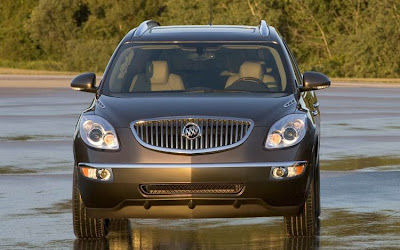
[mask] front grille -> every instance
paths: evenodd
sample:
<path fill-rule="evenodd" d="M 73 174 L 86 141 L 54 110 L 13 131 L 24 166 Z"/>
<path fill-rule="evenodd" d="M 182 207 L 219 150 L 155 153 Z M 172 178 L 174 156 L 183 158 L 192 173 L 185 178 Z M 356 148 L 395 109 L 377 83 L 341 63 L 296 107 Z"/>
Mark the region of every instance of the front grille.
<path fill-rule="evenodd" d="M 148 120 L 136 121 L 131 124 L 131 128 L 136 139 L 144 146 L 153 149 L 161 151 L 190 154 L 210 152 L 222 150 L 240 145 L 245 141 L 250 134 L 254 124 L 252 120 L 233 118 L 203 117 L 194 117 L 192 118 L 180 117 L 174 118 L 163 118 Z M 188 138 L 183 135 L 183 129 L 189 124 L 196 124 L 200 130 L 197 138 Z"/>
<path fill-rule="evenodd" d="M 182 195 L 203 194 L 239 194 L 243 190 L 244 186 L 243 184 L 224 184 L 194 183 L 196 184 L 190 183 L 185 184 L 144 184 L 140 185 L 140 189 L 143 194 L 148 195 Z"/>

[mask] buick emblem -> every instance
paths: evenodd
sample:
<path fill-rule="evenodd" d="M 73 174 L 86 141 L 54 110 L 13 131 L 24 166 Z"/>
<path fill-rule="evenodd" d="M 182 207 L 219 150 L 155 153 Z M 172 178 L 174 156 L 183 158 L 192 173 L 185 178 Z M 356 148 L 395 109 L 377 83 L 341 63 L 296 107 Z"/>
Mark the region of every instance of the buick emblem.
<path fill-rule="evenodd" d="M 182 132 L 182 136 L 188 138 L 186 139 L 192 140 L 197 138 L 201 136 L 201 130 L 199 126 L 195 123 L 189 122 L 183 127 Z"/>

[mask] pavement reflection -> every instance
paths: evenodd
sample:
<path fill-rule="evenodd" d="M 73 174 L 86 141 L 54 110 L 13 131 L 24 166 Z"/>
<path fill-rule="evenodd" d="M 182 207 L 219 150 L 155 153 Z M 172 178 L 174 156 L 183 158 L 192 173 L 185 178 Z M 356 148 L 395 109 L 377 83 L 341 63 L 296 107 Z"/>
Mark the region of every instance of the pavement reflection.
<path fill-rule="evenodd" d="M 132 229 L 133 225 L 129 222 L 119 223 L 114 221 L 110 224 L 112 228 L 107 239 L 77 239 L 74 243 L 74 250 L 105 249 L 103 250 L 124 249 L 269 249 L 319 249 L 319 237 L 307 237 L 287 238 L 283 235 L 275 233 L 281 231 L 280 224 L 276 225 L 256 225 L 252 227 L 235 226 L 219 228 L 219 227 L 209 228 L 202 230 L 196 227 L 196 229 L 183 231 L 179 228 L 169 227 L 164 227 L 158 228 L 156 224 L 150 227 L 142 226 Z"/>

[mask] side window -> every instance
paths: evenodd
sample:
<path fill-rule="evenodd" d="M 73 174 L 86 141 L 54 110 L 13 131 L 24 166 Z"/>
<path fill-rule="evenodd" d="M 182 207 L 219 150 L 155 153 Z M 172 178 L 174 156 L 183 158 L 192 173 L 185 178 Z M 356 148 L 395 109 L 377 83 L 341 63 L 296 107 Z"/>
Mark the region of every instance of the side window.
<path fill-rule="evenodd" d="M 299 69 L 296 61 L 291 51 L 287 45 L 284 39 L 281 37 L 282 40 L 289 55 L 291 63 L 293 66 L 297 80 L 297 84 L 300 85 L 302 85 L 302 75 Z"/>

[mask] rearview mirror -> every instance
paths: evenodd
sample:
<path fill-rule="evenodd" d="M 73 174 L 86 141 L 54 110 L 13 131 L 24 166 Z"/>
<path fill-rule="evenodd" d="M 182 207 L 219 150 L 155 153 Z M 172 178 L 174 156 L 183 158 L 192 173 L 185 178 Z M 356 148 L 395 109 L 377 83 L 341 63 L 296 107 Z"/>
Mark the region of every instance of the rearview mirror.
<path fill-rule="evenodd" d="M 95 88 L 96 79 L 96 75 L 93 73 L 84 73 L 82 74 L 81 74 L 72 79 L 71 84 L 71 89 L 81 91 L 95 93 L 97 90 L 96 86 Z"/>
<path fill-rule="evenodd" d="M 330 79 L 325 75 L 318 72 L 308 71 L 303 74 L 303 86 L 299 89 L 302 91 L 307 91 L 324 89 L 329 87 L 331 83 Z"/>

